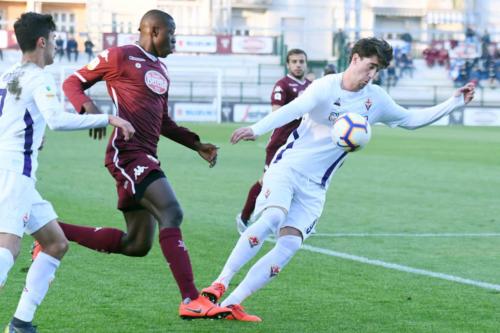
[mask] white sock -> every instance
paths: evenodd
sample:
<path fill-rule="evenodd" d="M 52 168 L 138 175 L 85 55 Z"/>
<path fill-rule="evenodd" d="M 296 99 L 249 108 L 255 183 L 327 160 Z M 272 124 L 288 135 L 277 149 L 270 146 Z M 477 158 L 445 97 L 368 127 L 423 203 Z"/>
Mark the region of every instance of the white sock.
<path fill-rule="evenodd" d="M 8 275 L 8 274 L 14 263 L 14 258 L 12 254 L 8 249 L 1 247 L 0 248 L 0 288 L 1 288 L 5 285 Z"/>
<path fill-rule="evenodd" d="M 25 287 L 22 294 L 17 308 L 14 317 L 23 321 L 30 322 L 33 320 L 34 314 L 38 306 L 44 298 L 51 282 L 55 276 L 55 272 L 59 266 L 60 262 L 59 260 L 41 251 L 32 264 L 27 274 Z"/>
<path fill-rule="evenodd" d="M 226 306 L 234 304 L 239 304 L 253 293 L 263 287 L 282 270 L 300 248 L 303 240 L 298 236 L 288 235 L 286 236 L 281 236 L 272 250 L 270 251 L 258 261 L 254 265 L 249 271 L 242 282 L 238 286 L 221 304 L 221 306 Z"/>
<path fill-rule="evenodd" d="M 285 213 L 280 208 L 272 207 L 265 210 L 259 219 L 248 228 L 240 237 L 233 250 L 228 258 L 224 267 L 219 276 L 214 282 L 222 283 L 227 288 L 234 275 L 250 260 L 256 255 L 262 246 L 266 238 L 275 231 L 278 226 L 283 222 L 286 217 Z"/>

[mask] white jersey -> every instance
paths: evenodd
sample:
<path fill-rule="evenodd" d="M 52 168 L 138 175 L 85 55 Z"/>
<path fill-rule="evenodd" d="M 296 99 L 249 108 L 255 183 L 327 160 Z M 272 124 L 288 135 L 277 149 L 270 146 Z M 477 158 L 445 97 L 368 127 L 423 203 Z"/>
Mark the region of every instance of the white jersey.
<path fill-rule="evenodd" d="M 417 110 L 408 110 L 396 104 L 393 100 L 383 89 L 376 85 L 368 84 L 362 89 L 355 92 L 347 91 L 341 88 L 342 73 L 338 74 L 328 75 L 315 81 L 307 88 L 303 94 L 290 103 L 282 107 L 251 126 L 254 135 L 261 135 L 273 129 L 281 126 L 297 118 L 302 117 L 301 125 L 289 136 L 287 143 L 278 150 L 270 166 L 277 164 L 284 164 L 324 187 L 328 187 L 331 177 L 341 165 L 348 154 L 340 148 L 336 146 L 331 138 L 331 129 L 333 123 L 339 115 L 349 112 L 357 113 L 363 116 L 372 124 L 380 122 L 392 127 L 398 126 L 409 129 L 413 129 L 428 125 L 454 110 L 464 105 L 463 96 L 453 97 L 444 102 L 433 107 Z"/>
<path fill-rule="evenodd" d="M 56 87 L 53 77 L 38 66 L 32 63 L 19 64 L 12 67 L 0 77 L 0 169 L 9 170 L 36 179 L 35 174 L 38 164 L 37 159 L 38 151 L 41 146 L 46 124 L 52 129 L 59 130 L 71 130 L 101 127 L 108 125 L 108 115 L 80 115 L 64 112 L 56 94 Z"/>

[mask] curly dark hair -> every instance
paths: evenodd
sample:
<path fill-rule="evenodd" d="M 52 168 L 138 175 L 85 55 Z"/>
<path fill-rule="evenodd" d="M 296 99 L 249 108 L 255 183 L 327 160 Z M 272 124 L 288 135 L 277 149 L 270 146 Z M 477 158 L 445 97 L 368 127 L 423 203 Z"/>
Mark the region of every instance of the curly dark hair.
<path fill-rule="evenodd" d="M 23 53 L 35 50 L 37 41 L 41 37 L 49 38 L 49 33 L 56 30 L 56 26 L 51 15 L 47 14 L 41 14 L 32 12 L 22 13 L 20 18 L 14 23 L 14 28 L 17 41 Z"/>
<path fill-rule="evenodd" d="M 377 56 L 380 65 L 380 69 L 387 68 L 393 57 L 393 50 L 391 45 L 387 41 L 373 37 L 370 38 L 364 38 L 357 41 L 353 47 L 351 51 L 349 62 L 351 61 L 354 54 L 358 54 L 362 58 L 368 57 Z"/>

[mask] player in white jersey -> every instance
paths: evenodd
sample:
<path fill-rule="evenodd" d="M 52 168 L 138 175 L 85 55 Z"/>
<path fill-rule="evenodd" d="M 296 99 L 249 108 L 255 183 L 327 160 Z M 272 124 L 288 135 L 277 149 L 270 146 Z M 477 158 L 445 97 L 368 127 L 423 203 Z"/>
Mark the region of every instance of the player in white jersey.
<path fill-rule="evenodd" d="M 51 16 L 34 13 L 25 13 L 14 24 L 16 37 L 23 54 L 21 63 L 15 65 L 0 77 L 0 288 L 4 285 L 8 274 L 20 250 L 21 239 L 24 233 L 31 234 L 43 247 L 43 252 L 39 254 L 32 264 L 27 274 L 25 287 L 13 318 L 4 332 L 37 332 L 31 322 L 37 307 L 43 299 L 58 266 L 68 247 L 68 242 L 56 221 L 57 217 L 51 204 L 41 198 L 35 187 L 38 152 L 41 146 L 46 125 L 55 130 L 71 130 L 97 128 L 110 124 L 121 129 L 124 136 L 129 139 L 134 133 L 133 127 L 126 121 L 118 117 L 105 115 L 79 115 L 64 112 L 63 108 L 56 95 L 57 90 L 54 80 L 50 74 L 44 71 L 44 67 L 53 63 L 55 48 L 55 25 Z"/>
<path fill-rule="evenodd" d="M 298 117 L 302 117 L 301 123 L 277 153 L 264 177 L 262 190 L 257 200 L 255 213 L 261 212 L 259 219 L 241 235 L 219 276 L 212 285 L 202 291 L 214 301 L 218 302 L 233 276 L 257 253 L 268 236 L 275 233 L 277 237 L 275 247 L 256 262 L 236 289 L 220 305 L 237 308 L 239 312 L 233 310 L 233 319 L 245 321 L 260 321 L 259 317 L 245 313 L 239 303 L 264 286 L 283 269 L 310 234 L 322 212 L 328 187 L 332 176 L 349 155 L 334 144 L 330 134 L 333 123 L 342 113 L 351 112 L 363 115 L 371 124 L 379 122 L 394 127 L 413 129 L 428 125 L 472 100 L 474 93 L 474 84 L 469 84 L 457 90 L 453 96 L 441 104 L 421 110 L 408 110 L 396 104 L 384 90 L 370 82 L 379 70 L 386 67 L 392 58 L 392 48 L 387 42 L 374 38 L 366 38 L 358 41 L 352 49 L 350 64 L 345 72 L 326 76 L 317 80 L 298 98 L 251 126 L 237 129 L 230 138 L 233 144 L 241 140 L 251 140 Z"/>

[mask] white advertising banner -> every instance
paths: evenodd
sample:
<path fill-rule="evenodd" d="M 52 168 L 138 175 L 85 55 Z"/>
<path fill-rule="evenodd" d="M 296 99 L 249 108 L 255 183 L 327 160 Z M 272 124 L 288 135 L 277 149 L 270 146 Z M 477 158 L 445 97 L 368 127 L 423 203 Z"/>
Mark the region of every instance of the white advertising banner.
<path fill-rule="evenodd" d="M 184 52 L 215 53 L 217 50 L 217 40 L 216 36 L 196 36 L 176 35 L 176 52 Z"/>
<path fill-rule="evenodd" d="M 272 112 L 272 108 L 270 104 L 235 104 L 233 108 L 233 122 L 250 122 L 252 123 L 260 120 L 270 113 Z"/>
<path fill-rule="evenodd" d="M 464 125 L 469 126 L 500 126 L 500 109 L 496 108 L 477 108 L 469 107 L 464 110 Z"/>
<path fill-rule="evenodd" d="M 174 109 L 173 116 L 175 121 L 200 122 L 217 122 L 217 114 L 215 105 L 211 103 L 174 103 Z"/>
<path fill-rule="evenodd" d="M 0 48 L 3 49 L 7 48 L 8 46 L 8 32 L 5 30 L 0 30 Z"/>
<path fill-rule="evenodd" d="M 260 54 L 271 54 L 273 51 L 273 37 L 266 37 L 244 36 L 233 36 L 232 39 L 232 52 L 235 53 Z"/>

